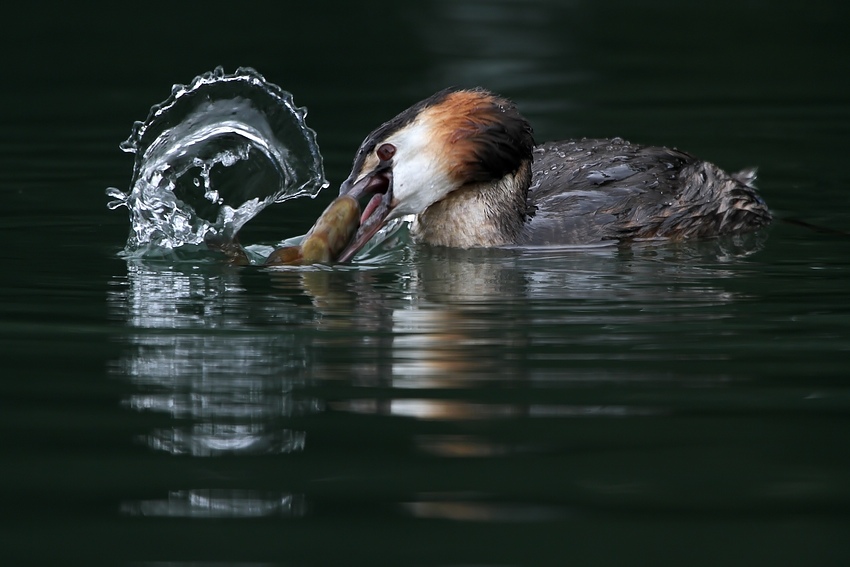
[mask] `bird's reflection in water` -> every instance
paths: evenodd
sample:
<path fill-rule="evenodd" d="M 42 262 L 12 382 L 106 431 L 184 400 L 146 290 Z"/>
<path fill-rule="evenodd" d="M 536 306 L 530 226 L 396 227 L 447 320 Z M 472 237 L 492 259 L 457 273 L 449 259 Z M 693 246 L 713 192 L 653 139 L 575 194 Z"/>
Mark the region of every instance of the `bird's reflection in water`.
<path fill-rule="evenodd" d="M 405 504 L 403 508 L 411 515 L 418 518 L 441 519 L 470 522 L 490 522 L 511 523 L 538 522 L 559 520 L 569 515 L 569 511 L 555 506 L 535 505 L 500 502 L 496 503 L 471 499 L 466 500 L 458 499 L 458 495 L 447 495 L 451 500 L 441 499 L 441 495 L 423 495 L 426 499 Z"/>
<path fill-rule="evenodd" d="M 734 263 L 758 249 L 758 240 L 728 240 L 692 246 L 601 247 L 597 249 L 460 251 L 444 249 L 420 249 L 405 267 L 385 273 L 366 272 L 342 281 L 329 272 L 302 280 L 317 309 L 324 309 L 334 336 L 314 359 L 321 381 L 342 381 L 353 388 L 325 400 L 330 411 L 385 417 L 389 428 L 400 419 L 421 423 L 408 440 L 419 454 L 439 459 L 498 459 L 555 453 L 576 439 L 519 436 L 510 431 L 532 421 L 581 420 L 591 423 L 608 420 L 662 417 L 670 413 L 670 407 L 621 395 L 609 396 L 608 391 L 724 387 L 730 380 L 725 374 L 708 372 L 683 379 L 680 373 L 659 374 L 656 370 L 642 371 L 642 363 L 673 355 L 688 364 L 727 356 L 698 346 L 700 338 L 681 340 L 682 329 L 703 333 L 724 314 L 713 308 L 739 300 L 742 295 L 724 284 L 742 268 Z M 568 510 L 536 503 L 511 502 L 485 494 L 446 493 L 438 494 L 418 493 L 400 508 L 415 517 L 476 521 L 535 520 L 567 514 Z M 682 347 L 669 349 L 670 341 L 678 341 Z M 612 370 L 603 360 L 617 360 Z"/>
<path fill-rule="evenodd" d="M 354 424 L 361 415 L 384 418 L 389 431 L 400 420 L 415 424 L 404 440 L 414 452 L 431 459 L 484 459 L 549 454 L 575 439 L 554 438 L 534 423 L 586 419 L 585 423 L 666 415 L 670 408 L 622 395 L 623 388 L 724 387 L 728 377 L 708 371 L 682 384 L 682 375 L 657 373 L 659 356 L 677 358 L 689 364 L 725 356 L 700 347 L 700 336 L 720 314 L 713 307 L 736 301 L 742 296 L 725 283 L 743 268 L 730 261 L 758 248 L 718 241 L 708 247 L 647 247 L 568 250 L 476 250 L 418 249 L 404 262 L 384 266 L 270 270 L 158 270 L 131 264 L 126 281 L 118 280 L 109 300 L 112 313 L 128 327 L 118 338 L 127 345 L 112 371 L 135 388 L 125 401 L 129 409 L 165 416 L 141 438 L 154 451 L 201 458 L 286 454 L 309 450 L 309 430 L 291 426 L 297 416 L 335 414 Z M 214 481 L 175 487 L 158 498 L 127 500 L 125 513 L 161 516 L 208 517 L 298 516 L 306 512 L 309 496 L 282 488 L 258 490 L 247 475 L 222 486 Z M 483 494 L 421 492 L 413 486 L 400 509 L 415 516 L 463 519 L 536 518 L 565 512 L 536 504 L 496 501 Z M 516 424 L 524 431 L 540 431 L 540 435 L 517 435 Z M 682 333 L 697 333 L 686 342 Z"/>

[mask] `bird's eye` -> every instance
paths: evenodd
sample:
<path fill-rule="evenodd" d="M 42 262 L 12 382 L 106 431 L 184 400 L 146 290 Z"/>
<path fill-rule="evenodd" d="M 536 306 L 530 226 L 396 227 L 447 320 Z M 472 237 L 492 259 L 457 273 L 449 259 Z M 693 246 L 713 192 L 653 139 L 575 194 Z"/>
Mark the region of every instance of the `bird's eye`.
<path fill-rule="evenodd" d="M 396 151 L 396 147 L 393 145 L 388 143 L 384 143 L 377 148 L 376 153 L 378 158 L 382 161 L 389 161 L 394 155 Z"/>

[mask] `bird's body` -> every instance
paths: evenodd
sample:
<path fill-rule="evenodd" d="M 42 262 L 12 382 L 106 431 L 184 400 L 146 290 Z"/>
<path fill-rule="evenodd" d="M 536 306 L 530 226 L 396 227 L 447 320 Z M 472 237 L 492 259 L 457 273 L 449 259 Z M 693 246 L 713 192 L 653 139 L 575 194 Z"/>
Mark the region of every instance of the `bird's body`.
<path fill-rule="evenodd" d="M 772 215 L 754 187 L 755 170 L 747 170 L 731 175 L 712 164 L 675 149 L 635 145 L 617 138 L 571 140 L 535 145 L 529 125 L 510 102 L 487 91 L 444 90 L 405 111 L 369 135 L 356 155 L 353 170 L 339 192 L 373 196 L 363 215 L 361 228 L 342 260 L 350 258 L 388 219 L 404 215 L 416 215 L 410 231 L 416 240 L 428 244 L 466 248 L 517 245 L 588 244 L 609 241 L 704 238 L 755 230 L 769 224 Z"/>
<path fill-rule="evenodd" d="M 755 170 L 749 169 L 730 175 L 716 166 L 675 149 L 635 145 L 618 138 L 610 139 L 588 139 L 547 143 L 535 148 L 529 202 L 536 214 L 525 225 L 519 242 L 531 244 L 582 244 L 608 240 L 704 238 L 753 230 L 769 223 L 772 216 L 754 188 Z"/>

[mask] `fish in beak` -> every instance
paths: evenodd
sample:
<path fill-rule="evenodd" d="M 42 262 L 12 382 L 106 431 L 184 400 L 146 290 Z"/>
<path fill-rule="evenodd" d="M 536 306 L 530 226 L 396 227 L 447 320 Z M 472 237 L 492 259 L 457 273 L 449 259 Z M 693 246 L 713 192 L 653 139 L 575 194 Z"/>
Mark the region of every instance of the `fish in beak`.
<path fill-rule="evenodd" d="M 365 202 L 360 219 L 360 227 L 349 244 L 337 258 L 337 262 L 348 262 L 372 238 L 385 223 L 394 207 L 392 165 L 390 154 L 386 160 L 381 159 L 378 165 L 370 172 L 355 181 L 350 178 L 343 182 L 340 188 L 340 196 L 346 195 L 355 199 L 361 203 Z"/>

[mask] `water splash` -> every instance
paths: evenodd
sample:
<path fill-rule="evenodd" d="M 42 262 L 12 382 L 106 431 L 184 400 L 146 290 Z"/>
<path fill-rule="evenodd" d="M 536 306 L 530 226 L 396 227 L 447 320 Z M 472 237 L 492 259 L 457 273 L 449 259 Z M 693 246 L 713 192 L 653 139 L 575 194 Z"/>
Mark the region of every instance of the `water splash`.
<path fill-rule="evenodd" d="M 327 187 L 315 132 L 305 125 L 306 109 L 294 106 L 291 94 L 268 82 L 254 69 L 243 67 L 230 76 L 219 68 L 197 77 L 188 85 L 174 85 L 168 99 L 152 107 L 146 120 L 135 123 L 130 137 L 120 145 L 121 150 L 136 155 L 130 189 L 126 193 L 116 188 L 107 188 L 107 195 L 113 198 L 107 207 L 114 209 L 124 206 L 130 210 L 131 232 L 124 251 L 131 255 L 159 254 L 187 245 L 201 246 L 210 234 L 230 240 L 245 223 L 270 204 L 305 195 L 316 196 L 321 189 Z"/>

